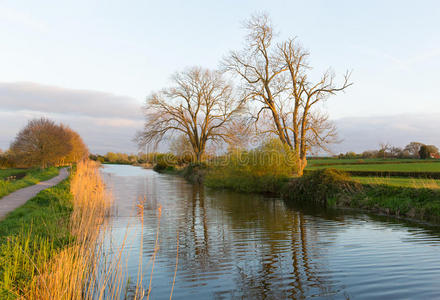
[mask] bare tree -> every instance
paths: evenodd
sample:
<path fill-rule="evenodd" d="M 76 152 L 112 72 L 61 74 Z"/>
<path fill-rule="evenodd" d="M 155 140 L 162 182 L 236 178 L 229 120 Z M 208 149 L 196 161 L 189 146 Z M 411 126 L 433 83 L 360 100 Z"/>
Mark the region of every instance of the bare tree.
<path fill-rule="evenodd" d="M 392 147 L 390 143 L 388 142 L 384 143 L 380 143 L 379 145 L 379 149 L 378 153 L 380 157 L 381 156 L 385 159 L 387 155 L 391 149 Z"/>
<path fill-rule="evenodd" d="M 198 163 L 203 160 L 208 141 L 219 142 L 226 142 L 231 138 L 227 128 L 235 116 L 239 114 L 243 107 L 243 101 L 235 99 L 232 86 L 224 80 L 220 72 L 194 67 L 183 72 L 177 73 L 173 77 L 174 86 L 167 88 L 148 97 L 144 108 L 146 120 L 144 130 L 137 135 L 137 141 L 140 146 L 151 144 L 156 145 L 174 133 L 184 134 L 191 144 L 195 159 Z"/>
<path fill-rule="evenodd" d="M 265 117 L 271 119 L 270 126 L 261 131 L 272 133 L 278 136 L 281 141 L 292 149 L 297 157 L 298 175 L 302 175 L 304 169 L 307 163 L 306 157 L 312 148 L 322 149 L 328 151 L 328 144 L 336 141 L 336 130 L 326 114 L 320 112 L 316 107 L 333 95 L 351 85 L 349 81 L 350 74 L 346 73 L 340 86 L 335 83 L 335 76 L 330 70 L 326 72 L 315 82 L 309 79 L 308 72 L 311 68 L 307 60 L 309 54 L 293 38 L 274 45 L 273 36 L 273 28 L 267 15 L 255 15 L 245 24 L 248 31 L 246 48 L 241 52 L 233 51 L 224 61 L 225 69 L 238 75 L 243 81 L 247 97 L 260 105 L 254 116 L 256 122 Z"/>
<path fill-rule="evenodd" d="M 70 136 L 63 127 L 46 118 L 32 120 L 19 132 L 11 145 L 10 149 L 13 154 L 14 158 L 18 165 L 28 167 L 38 165 L 44 168 L 50 165 L 54 165 L 58 163 L 71 151 L 72 147 L 70 143 Z"/>
<path fill-rule="evenodd" d="M 409 144 L 405 146 L 404 150 L 408 152 L 410 156 L 415 158 L 419 158 L 419 153 L 421 146 L 425 145 L 424 144 L 419 142 L 410 142 Z"/>

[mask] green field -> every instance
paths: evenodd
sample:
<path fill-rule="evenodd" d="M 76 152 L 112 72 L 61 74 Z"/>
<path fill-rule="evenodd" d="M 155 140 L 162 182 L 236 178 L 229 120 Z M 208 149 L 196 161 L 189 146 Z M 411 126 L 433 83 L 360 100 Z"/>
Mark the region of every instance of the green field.
<path fill-rule="evenodd" d="M 412 176 L 416 173 L 426 172 L 429 173 L 440 173 L 440 160 L 404 159 L 347 159 L 325 158 L 323 159 L 313 159 L 309 160 L 306 170 L 314 170 L 328 168 L 332 168 L 344 171 L 353 172 L 392 172 L 413 173 Z M 381 185 L 385 185 L 399 187 L 423 188 L 440 189 L 440 180 L 432 179 L 404 177 L 372 177 L 373 174 L 365 175 L 369 177 L 361 177 L 363 174 L 358 174 L 352 179 L 362 184 Z M 405 174 L 400 175 L 405 177 Z"/>
<path fill-rule="evenodd" d="M 348 159 L 328 158 L 321 159 L 312 159 L 308 160 L 308 168 L 311 167 L 321 165 L 335 165 L 358 164 L 372 164 L 377 163 L 379 164 L 384 163 L 388 164 L 395 163 L 402 163 L 406 162 L 410 163 L 425 162 L 431 162 L 430 160 L 412 159 L 400 159 L 390 158 L 382 159 L 378 158 L 362 159 Z"/>
<path fill-rule="evenodd" d="M 366 164 L 348 164 L 348 163 L 336 165 L 314 166 L 313 165 L 307 168 L 309 170 L 313 170 L 325 168 L 332 168 L 340 170 L 349 171 L 364 171 L 403 172 L 440 172 L 440 162 L 420 162 L 414 163 L 402 162 L 400 163 L 394 163 L 392 164 L 388 163 Z"/>
<path fill-rule="evenodd" d="M 440 180 L 431 179 L 413 178 L 386 177 L 361 177 L 355 176 L 351 179 L 362 184 L 379 185 L 385 185 L 401 187 L 420 188 L 440 189 Z"/>

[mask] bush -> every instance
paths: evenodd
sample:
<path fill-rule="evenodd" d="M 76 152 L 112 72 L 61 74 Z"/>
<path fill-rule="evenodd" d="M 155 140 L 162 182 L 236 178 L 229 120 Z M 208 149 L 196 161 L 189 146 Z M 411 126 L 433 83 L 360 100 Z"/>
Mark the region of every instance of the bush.
<path fill-rule="evenodd" d="M 283 198 L 294 201 L 305 201 L 326 206 L 333 201 L 336 196 L 340 196 L 345 194 L 349 194 L 361 190 L 361 185 L 350 180 L 350 176 L 346 173 L 342 171 L 334 169 L 320 169 L 306 174 L 302 177 L 293 179 L 282 192 Z"/>
<path fill-rule="evenodd" d="M 288 180 L 297 169 L 295 157 L 289 148 L 277 140 L 273 139 L 265 142 L 261 147 L 254 150 L 248 151 L 237 151 L 228 155 L 217 161 L 213 168 L 207 173 L 205 182 L 208 187 L 227 188 L 243 192 L 278 192 L 281 188 Z"/>
<path fill-rule="evenodd" d="M 166 153 L 168 154 L 158 154 L 156 158 L 156 163 L 153 169 L 153 170 L 157 172 L 174 171 L 177 164 L 177 160 L 175 156 L 170 153 Z"/>

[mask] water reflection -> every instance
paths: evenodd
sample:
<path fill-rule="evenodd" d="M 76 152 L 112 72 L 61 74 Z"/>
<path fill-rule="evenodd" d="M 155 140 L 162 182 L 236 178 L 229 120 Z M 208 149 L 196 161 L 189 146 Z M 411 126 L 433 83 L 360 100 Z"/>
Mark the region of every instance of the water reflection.
<path fill-rule="evenodd" d="M 369 299 L 387 294 L 391 298 L 419 296 L 440 297 L 440 289 L 437 285 L 440 274 L 440 261 L 436 246 L 440 245 L 439 233 L 418 227 L 410 227 L 405 223 L 343 211 L 326 211 L 288 206 L 282 201 L 261 196 L 209 190 L 201 186 L 191 185 L 178 177 L 157 174 L 151 171 L 127 166 L 105 166 L 106 181 L 113 189 L 115 200 L 114 228 L 111 234 L 116 243 L 128 230 L 131 234 L 129 246 L 125 249 L 129 255 L 127 265 L 132 278 L 136 277 L 139 261 L 137 257 L 141 242 L 143 244 L 144 282 L 149 282 L 151 267 L 148 263 L 155 245 L 159 205 L 162 209 L 159 237 L 160 248 L 156 261 L 153 277 L 151 298 L 156 299 L 169 298 L 174 272 L 177 249 L 177 236 L 179 239 L 179 260 L 174 299 L 236 298 L 261 299 L 343 298 L 348 297 Z M 136 214 L 136 200 L 146 195 L 143 226 Z"/>

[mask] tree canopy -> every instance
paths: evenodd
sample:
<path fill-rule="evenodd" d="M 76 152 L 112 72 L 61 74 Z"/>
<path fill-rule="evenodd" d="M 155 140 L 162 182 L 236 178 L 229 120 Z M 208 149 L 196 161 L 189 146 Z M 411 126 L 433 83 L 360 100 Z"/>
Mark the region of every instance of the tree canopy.
<path fill-rule="evenodd" d="M 23 129 L 19 131 L 16 137 L 10 146 L 10 150 L 14 163 L 18 166 L 24 167 L 39 166 L 44 168 L 50 166 L 59 164 L 76 162 L 87 157 L 88 150 L 81 138 L 75 131 L 63 125 L 59 125 L 52 121 L 46 118 L 32 119 Z"/>

